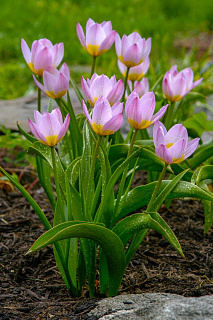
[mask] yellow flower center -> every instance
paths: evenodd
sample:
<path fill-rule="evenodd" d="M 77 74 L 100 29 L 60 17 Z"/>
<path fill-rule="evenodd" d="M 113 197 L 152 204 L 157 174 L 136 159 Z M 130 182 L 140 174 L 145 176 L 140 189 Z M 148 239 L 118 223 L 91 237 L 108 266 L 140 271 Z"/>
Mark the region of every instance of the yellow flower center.
<path fill-rule="evenodd" d="M 93 45 L 87 44 L 87 50 L 92 56 L 96 57 L 106 52 L 108 50 L 104 49 L 100 51 L 98 51 L 100 46 L 98 45 Z"/>
<path fill-rule="evenodd" d="M 173 143 L 169 143 L 165 146 L 168 148 L 169 148 L 174 145 L 173 144 Z"/>
<path fill-rule="evenodd" d="M 51 98 L 55 99 L 59 99 L 65 95 L 66 94 L 66 90 L 63 90 L 61 91 L 56 94 L 55 95 L 54 91 L 45 91 L 46 94 Z"/>
<path fill-rule="evenodd" d="M 40 69 L 36 70 L 34 68 L 34 64 L 30 62 L 29 64 L 28 62 L 28 65 L 31 70 L 31 71 L 37 75 L 42 76 L 44 69 Z"/>
<path fill-rule="evenodd" d="M 170 100 L 172 102 L 176 102 L 182 99 L 182 96 L 176 95 L 172 97 L 171 97 L 167 95 L 165 95 L 166 99 Z"/>
<path fill-rule="evenodd" d="M 142 58 L 138 63 L 136 63 L 132 61 L 124 61 L 123 56 L 119 55 L 121 56 L 118 56 L 119 60 L 126 66 L 130 68 L 138 65 L 142 63 L 143 62 Z"/>
<path fill-rule="evenodd" d="M 50 135 L 52 136 L 47 136 L 45 137 L 47 141 L 48 142 L 45 142 L 41 140 L 39 140 L 40 142 L 46 145 L 51 146 L 55 146 L 62 138 L 59 140 L 57 139 L 58 135 Z"/>
<path fill-rule="evenodd" d="M 128 121 L 133 128 L 134 126 L 134 128 L 139 130 L 141 129 L 145 129 L 150 126 L 153 122 L 154 121 L 142 120 L 140 124 L 135 121 L 136 120 L 128 119 Z"/>
<path fill-rule="evenodd" d="M 103 125 L 99 125 L 95 123 L 91 123 L 92 125 L 93 130 L 98 134 L 102 136 L 109 135 L 113 134 L 114 132 L 109 130 L 105 130 L 101 129 L 103 128 Z"/>
<path fill-rule="evenodd" d="M 178 159 L 173 158 L 173 163 L 179 163 L 183 161 L 184 161 L 184 156 L 182 153 L 182 156 Z"/>

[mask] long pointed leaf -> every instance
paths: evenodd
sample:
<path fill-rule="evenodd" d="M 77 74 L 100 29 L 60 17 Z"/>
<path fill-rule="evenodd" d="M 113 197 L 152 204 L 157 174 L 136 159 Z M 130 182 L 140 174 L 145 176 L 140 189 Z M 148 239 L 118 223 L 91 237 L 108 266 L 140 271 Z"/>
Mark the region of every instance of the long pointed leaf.
<path fill-rule="evenodd" d="M 78 237 L 79 238 L 87 238 L 92 240 L 98 243 L 102 248 L 107 258 L 109 269 L 109 284 L 108 295 L 113 296 L 117 294 L 123 275 L 125 268 L 125 257 L 124 248 L 122 243 L 120 239 L 115 233 L 110 230 L 98 225 L 91 223 L 76 223 L 76 225 L 71 226 L 64 229 L 58 232 L 53 235 L 54 228 L 50 230 L 50 233 L 47 232 L 38 239 L 33 245 L 28 252 L 29 253 L 36 251 L 50 244 L 63 239 Z"/>
<path fill-rule="evenodd" d="M 138 209 L 143 206 L 147 205 L 150 199 L 157 182 L 155 182 L 142 186 L 136 187 L 127 194 L 126 203 L 120 215 L 117 220 L 117 221 L 133 211 Z M 180 181 L 172 191 L 168 194 L 167 198 L 169 199 L 189 197 L 213 201 L 213 194 L 212 194 L 193 184 L 188 182 Z M 168 180 L 164 181 L 163 180 L 160 188 L 160 192 L 171 182 Z"/>
<path fill-rule="evenodd" d="M 176 237 L 170 228 L 165 222 L 157 213 L 153 213 L 154 220 L 150 214 L 142 213 L 136 213 L 120 221 L 120 222 L 111 230 L 117 234 L 123 243 L 124 247 L 125 246 L 135 233 L 143 229 L 152 229 L 162 234 L 169 242 L 175 249 L 175 250 L 183 256 L 183 253 L 180 245 L 177 238 Z"/>

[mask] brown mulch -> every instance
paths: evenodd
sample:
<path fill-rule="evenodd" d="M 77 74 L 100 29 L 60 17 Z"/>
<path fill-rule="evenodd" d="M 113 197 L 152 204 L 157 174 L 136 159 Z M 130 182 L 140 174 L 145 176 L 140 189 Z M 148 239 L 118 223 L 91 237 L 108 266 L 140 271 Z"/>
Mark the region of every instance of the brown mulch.
<path fill-rule="evenodd" d="M 86 287 L 81 298 L 73 299 L 68 293 L 55 264 L 51 245 L 36 253 L 25 256 L 32 243 L 45 231 L 39 219 L 25 199 L 17 190 L 10 192 L 0 188 L 0 316 L 1 320 L 23 319 L 42 320 L 46 319 L 61 320 L 69 319 L 76 320 L 97 320 L 86 315 L 94 307 L 100 296 L 93 299 L 88 299 L 88 291 Z M 200 296 L 213 294 L 213 236 L 212 229 L 204 238 L 203 233 L 204 218 L 201 203 L 196 200 L 189 200 L 185 201 L 175 200 L 169 210 L 162 206 L 161 214 L 175 233 L 181 243 L 186 259 L 179 256 L 163 237 L 151 230 L 128 267 L 123 279 L 119 294 L 162 292 L 179 294 L 185 296 Z M 42 189 L 37 181 L 37 176 L 30 166 L 24 171 L 20 169 L 15 169 L 8 167 L 11 172 L 15 171 L 21 179 L 21 183 L 26 187 L 51 221 L 52 211 Z M 135 184 L 140 182 L 140 176 L 136 176 Z M 7 185 L 6 190 L 11 191 Z"/>

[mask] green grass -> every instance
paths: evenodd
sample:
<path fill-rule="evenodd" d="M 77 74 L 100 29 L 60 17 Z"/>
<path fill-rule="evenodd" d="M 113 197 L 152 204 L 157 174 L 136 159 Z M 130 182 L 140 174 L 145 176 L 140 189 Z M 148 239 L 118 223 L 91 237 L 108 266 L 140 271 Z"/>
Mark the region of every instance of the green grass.
<path fill-rule="evenodd" d="M 113 1 L 101 0 L 27 0 L 8 0 L 6 1 L 1 1 L 0 14 L 1 27 L 0 32 L 0 75 L 1 79 L 0 90 L 0 99 L 5 99 L 12 98 L 23 95 L 29 88 L 29 82 L 32 87 L 31 74 L 24 61 L 20 47 L 20 39 L 24 38 L 30 47 L 34 40 L 45 37 L 49 39 L 54 43 L 63 41 L 65 45 L 65 53 L 64 60 L 71 66 L 91 63 L 91 56 L 84 51 L 81 46 L 76 34 L 76 25 L 79 21 L 85 30 L 86 21 L 89 17 L 100 23 L 111 19 L 113 27 L 121 36 L 125 33 L 128 34 L 135 30 L 139 32 L 145 38 L 152 37 L 152 48 L 151 57 L 153 65 L 153 70 L 160 72 L 170 65 L 171 57 L 179 58 L 183 55 L 173 47 L 173 38 L 179 34 L 186 34 L 192 30 L 194 33 L 202 31 L 211 31 L 213 23 L 213 2 L 209 0 L 150 0 L 146 1 L 138 0 L 117 0 Z M 117 68 L 117 61 L 114 48 L 109 51 L 98 59 L 98 65 L 103 67 L 99 71 L 111 75 L 115 73 L 119 75 Z"/>

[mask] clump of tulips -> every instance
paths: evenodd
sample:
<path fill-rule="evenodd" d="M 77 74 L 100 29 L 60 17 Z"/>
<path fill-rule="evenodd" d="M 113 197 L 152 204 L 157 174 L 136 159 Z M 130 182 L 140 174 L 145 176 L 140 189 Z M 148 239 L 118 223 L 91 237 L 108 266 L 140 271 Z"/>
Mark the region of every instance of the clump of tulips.
<path fill-rule="evenodd" d="M 54 215 L 53 226 L 48 220 L 45 214 L 35 201 L 19 183 L 2 168 L 3 172 L 26 197 L 43 223 L 46 231 L 29 249 L 28 255 L 52 243 L 56 262 L 66 286 L 74 297 L 81 295 L 83 286 L 88 285 L 90 297 L 94 297 L 97 284 L 99 293 L 112 296 L 117 294 L 126 268 L 150 228 L 162 234 L 183 257 L 183 252 L 176 236 L 158 212 L 163 202 L 174 198 L 193 197 L 202 199 L 206 209 L 212 207 L 213 196 L 204 180 L 212 178 L 212 167 L 201 165 L 212 153 L 212 146 L 199 145 L 200 138 L 190 139 L 186 129 L 175 117 L 176 103 L 184 99 L 188 92 L 201 83 L 202 79 L 193 82 L 193 73 L 190 67 L 178 72 L 175 65 L 164 75 L 162 86 L 162 100 L 156 102 L 155 92 L 149 89 L 149 81 L 145 76 L 150 64 L 151 38 L 145 40 L 137 32 L 121 37 L 113 29 L 110 21 L 99 24 L 89 19 L 86 26 L 86 35 L 80 24 L 77 24 L 77 34 L 82 46 L 93 58 L 90 78 L 81 77 L 82 92 L 73 84 L 82 106 L 82 115 L 75 116 L 68 90 L 70 79 L 69 67 L 64 62 L 59 70 L 57 69 L 63 57 L 64 47 L 62 43 L 54 45 L 47 39 L 41 39 L 33 42 L 31 50 L 22 38 L 21 45 L 24 58 L 33 73 L 33 78 L 38 89 L 38 109 L 34 113 L 34 120 L 28 119 L 29 128 L 33 136 L 25 132 L 19 127 L 20 131 L 32 144 L 28 151 L 35 154 L 39 179 L 51 203 Z M 96 74 L 95 69 L 96 58 L 111 48 L 114 42 L 120 71 L 123 76 L 123 80 Z M 132 189 L 131 185 L 135 172 L 141 170 L 151 172 L 156 178 L 152 180 L 150 174 L 147 184 Z M 41 90 L 57 102 L 58 108 L 51 110 L 51 103 L 46 111 L 41 114 Z M 130 127 L 127 137 L 122 137 L 122 128 L 124 116 L 128 120 Z M 205 233 L 209 230 L 213 220 L 205 215 Z M 56 197 L 52 188 L 51 175 L 55 177 Z M 146 205 L 146 210 L 142 213 L 131 213 Z M 99 255 L 99 271 L 97 279 L 97 250 Z M 169 178 L 165 180 L 166 173 Z"/>

